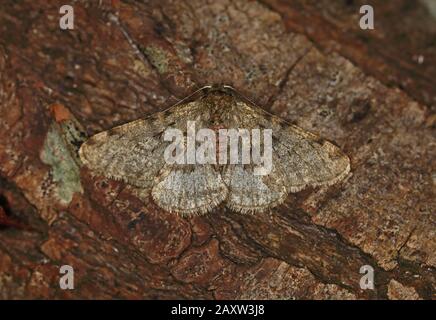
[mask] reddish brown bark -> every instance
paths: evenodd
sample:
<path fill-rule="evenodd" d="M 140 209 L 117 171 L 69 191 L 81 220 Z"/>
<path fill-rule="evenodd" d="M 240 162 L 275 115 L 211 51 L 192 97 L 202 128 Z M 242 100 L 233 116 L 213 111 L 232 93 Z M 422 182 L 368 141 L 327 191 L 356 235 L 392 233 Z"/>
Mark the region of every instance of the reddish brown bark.
<path fill-rule="evenodd" d="M 406 1 L 388 1 L 399 6 L 376 3 L 376 31 L 365 32 L 357 28 L 359 2 L 303 1 L 179 1 L 175 2 L 97 1 L 80 1 L 75 4 L 75 30 L 59 30 L 59 8 L 64 1 L 4 1 L 0 4 L 0 257 L 0 298 L 157 298 L 278 299 L 432 298 L 435 284 L 435 239 L 434 152 L 435 43 L 436 22 L 420 3 L 406 7 Z M 352 174 L 346 181 L 333 187 L 307 190 L 290 196 L 285 204 L 266 214 L 242 216 L 221 208 L 208 216 L 185 219 L 160 210 L 153 202 L 143 203 L 122 183 L 97 177 L 77 164 L 72 149 L 68 147 L 63 131 L 73 117 L 91 134 L 166 108 L 198 87 L 212 83 L 230 84 L 268 110 L 337 143 L 352 159 Z M 76 283 L 75 290 L 60 290 L 59 285 L 59 267 L 66 264 L 74 266 Z M 370 264 L 375 270 L 375 290 L 361 290 L 359 268 Z M 413 55 L 424 55 L 424 62 L 420 64 L 413 60 Z M 391 22 L 401 18 L 408 22 L 397 27 Z"/>

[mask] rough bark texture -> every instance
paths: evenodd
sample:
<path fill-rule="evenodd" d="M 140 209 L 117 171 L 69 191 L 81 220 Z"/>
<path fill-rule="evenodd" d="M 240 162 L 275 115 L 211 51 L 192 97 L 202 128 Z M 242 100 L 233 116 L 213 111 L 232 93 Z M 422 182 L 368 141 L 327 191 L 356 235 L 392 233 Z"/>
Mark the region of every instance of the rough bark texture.
<path fill-rule="evenodd" d="M 59 9 L 66 1 L 2 0 L 0 10 L 0 298 L 118 298 L 317 299 L 430 299 L 434 297 L 436 258 L 435 183 L 436 21 L 422 2 L 403 0 L 381 1 L 275 1 L 75 1 L 75 31 L 59 30 Z M 290 196 L 285 204 L 267 214 L 244 217 L 221 208 L 209 216 L 184 219 L 162 211 L 153 204 L 140 202 L 124 184 L 98 177 L 77 165 L 62 137 L 63 114 L 51 113 L 53 103 L 65 105 L 90 135 L 165 108 L 203 84 L 228 83 L 266 109 L 338 144 L 352 159 L 352 173 L 347 180 L 335 187 L 312 189 Z M 376 11 L 376 31 L 359 30 L 359 6 L 364 2 L 372 2 Z M 67 264 L 75 267 L 75 290 L 59 289 L 59 266 Z M 360 267 L 369 264 L 375 269 L 375 290 L 360 290 Z"/>

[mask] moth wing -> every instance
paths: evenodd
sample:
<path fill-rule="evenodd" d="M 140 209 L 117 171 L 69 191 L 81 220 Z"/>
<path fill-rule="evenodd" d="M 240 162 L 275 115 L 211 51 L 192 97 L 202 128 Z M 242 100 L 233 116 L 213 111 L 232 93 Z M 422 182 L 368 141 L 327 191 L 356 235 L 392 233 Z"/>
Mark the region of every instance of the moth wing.
<path fill-rule="evenodd" d="M 229 192 L 226 202 L 226 205 L 233 210 L 242 213 L 252 213 L 261 212 L 280 204 L 284 201 L 287 195 L 285 176 L 280 172 L 276 166 L 273 166 L 271 172 L 265 175 L 254 175 L 254 165 L 244 165 L 240 164 L 234 165 L 229 164 L 223 169 L 223 179 L 228 188 Z"/>
<path fill-rule="evenodd" d="M 319 137 L 296 126 L 282 122 L 282 129 L 277 131 L 276 136 L 276 143 L 273 147 L 274 152 L 279 161 L 282 171 L 286 173 L 288 187 L 290 192 L 297 192 L 308 186 L 316 186 L 331 185 L 336 183 L 343 179 L 350 171 L 350 159 L 339 148 L 332 143 Z"/>
<path fill-rule="evenodd" d="M 244 101 L 238 101 L 232 116 L 234 126 L 245 128 L 272 129 L 272 156 L 273 166 L 278 169 L 269 174 L 283 173 L 288 192 L 297 192 L 308 186 L 312 186 L 331 185 L 343 179 L 350 171 L 350 159 L 337 146 L 317 136 L 268 113 L 259 107 Z"/>
<path fill-rule="evenodd" d="M 220 175 L 212 165 L 166 165 L 156 179 L 156 182 L 152 189 L 152 196 L 155 202 L 162 208 L 170 212 L 179 213 L 183 215 L 204 214 L 210 211 L 221 203 L 226 199 L 228 191 Z"/>
<path fill-rule="evenodd" d="M 85 166 L 98 173 L 109 178 L 119 180 L 140 188 L 150 188 L 160 169 L 165 165 L 164 152 L 170 142 L 164 141 L 163 136 L 165 130 L 169 127 L 179 128 L 185 133 L 187 119 L 203 118 L 204 110 L 192 103 L 188 103 L 175 106 L 144 119 L 139 119 L 97 134 L 88 139 L 81 147 L 79 151 L 80 159 Z"/>

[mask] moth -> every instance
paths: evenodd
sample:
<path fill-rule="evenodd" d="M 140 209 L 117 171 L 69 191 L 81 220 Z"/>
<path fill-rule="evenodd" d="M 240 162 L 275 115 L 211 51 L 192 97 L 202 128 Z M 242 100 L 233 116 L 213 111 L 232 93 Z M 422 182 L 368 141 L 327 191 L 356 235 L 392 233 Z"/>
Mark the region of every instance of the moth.
<path fill-rule="evenodd" d="M 150 196 L 159 207 L 167 211 L 185 216 L 208 213 L 222 204 L 238 213 L 260 213 L 281 204 L 289 193 L 294 193 L 306 188 L 333 184 L 343 179 L 350 172 L 350 160 L 337 146 L 282 119 L 267 112 L 253 103 L 229 86 L 205 86 L 170 108 L 141 119 L 118 126 L 90 137 L 80 148 L 79 153 L 82 163 L 92 171 L 109 178 L 124 181 L 143 195 Z M 221 134 L 235 132 L 239 133 L 231 151 L 223 141 Z M 256 159 L 271 159 L 268 169 L 259 174 L 260 161 L 255 161 L 254 150 L 258 153 Z M 193 122 L 196 128 L 206 129 L 201 136 L 188 127 Z M 203 161 L 195 161 L 196 156 L 199 160 L 202 151 Z M 272 148 L 265 148 L 269 140 Z M 178 132 L 183 135 L 168 134 Z"/>

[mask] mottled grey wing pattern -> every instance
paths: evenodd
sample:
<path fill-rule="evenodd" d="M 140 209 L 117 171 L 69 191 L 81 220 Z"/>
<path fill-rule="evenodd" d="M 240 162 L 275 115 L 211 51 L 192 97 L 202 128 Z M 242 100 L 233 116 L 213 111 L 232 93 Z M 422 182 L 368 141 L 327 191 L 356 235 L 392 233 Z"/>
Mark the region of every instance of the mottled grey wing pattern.
<path fill-rule="evenodd" d="M 150 121 L 141 119 L 113 129 L 99 133 L 90 139 L 80 148 L 79 153 L 83 164 L 92 170 L 96 172 L 112 179 L 124 181 L 137 187 L 146 188 L 151 187 L 154 178 L 153 174 L 157 173 L 162 165 L 159 160 L 165 149 L 165 145 L 159 140 L 160 128 L 153 128 Z"/>
<path fill-rule="evenodd" d="M 289 192 L 297 192 L 308 186 L 330 185 L 340 180 L 348 174 L 350 167 L 349 158 L 332 144 L 304 130 L 268 113 L 226 88 L 218 94 L 204 93 L 198 100 L 178 105 L 148 118 L 135 121 L 95 135 L 83 144 L 79 152 L 82 162 L 91 169 L 110 178 L 122 180 L 135 187 L 143 196 L 145 190 L 151 190 L 152 199 L 163 209 L 184 215 L 201 214 L 209 212 L 221 203 L 240 213 L 262 212 L 283 202 Z M 169 143 L 164 141 L 163 134 L 168 127 L 177 128 L 186 133 L 187 121 L 195 121 L 197 128 L 214 128 L 272 129 L 272 169 L 267 175 L 254 175 L 254 164 L 201 165 L 197 164 L 181 165 L 167 164 L 164 159 L 164 152 Z"/>
<path fill-rule="evenodd" d="M 187 117 L 194 118 L 200 118 L 204 111 L 195 104 L 190 103 L 182 105 L 177 105 L 159 113 L 157 113 L 145 119 L 141 119 L 104 131 L 93 136 L 82 145 L 79 151 L 80 158 L 85 166 L 96 172 L 112 179 L 121 180 L 136 187 L 144 189 L 152 187 L 156 176 L 165 164 L 163 157 L 164 151 L 168 144 L 164 141 L 162 136 L 164 132 L 168 127 L 180 128 L 186 128 Z"/>
<path fill-rule="evenodd" d="M 231 126 L 238 126 L 244 128 L 251 128 L 272 129 L 273 139 L 272 143 L 273 151 L 273 166 L 274 170 L 270 174 L 277 176 L 282 175 L 281 179 L 275 178 L 273 179 L 279 181 L 284 180 L 287 192 L 297 192 L 308 186 L 312 186 L 331 185 L 344 178 L 350 172 L 350 165 L 349 158 L 337 147 L 331 143 L 319 137 L 285 121 L 278 117 L 270 114 L 260 108 L 245 101 L 239 101 L 236 108 L 232 111 L 234 115 L 228 119 L 234 119 Z M 268 175 L 263 177 L 264 180 L 269 179 Z"/>
<path fill-rule="evenodd" d="M 275 146 L 273 143 L 273 149 L 278 160 L 278 165 L 282 167 L 282 171 L 285 172 L 287 185 L 290 192 L 297 192 L 303 189 L 307 186 L 314 186 L 331 185 L 343 179 L 350 172 L 350 162 L 348 157 L 337 147 L 333 144 L 299 128 L 293 125 L 288 125 L 277 131 L 274 136 L 276 141 Z"/>
<path fill-rule="evenodd" d="M 162 208 L 170 212 L 182 213 L 182 215 L 203 214 L 208 212 L 221 203 L 227 198 L 228 190 L 219 172 L 211 165 L 189 165 L 185 166 L 177 165 L 166 165 L 161 171 L 152 190 L 152 196 L 154 201 Z"/>
<path fill-rule="evenodd" d="M 286 184 L 283 173 L 278 170 L 277 166 L 274 166 L 270 174 L 262 176 L 262 175 L 253 175 L 254 165 L 228 165 L 224 167 L 222 174 L 224 182 L 229 190 L 228 196 L 226 200 L 226 205 L 234 211 L 242 213 L 250 213 L 261 212 L 273 207 L 283 202 L 287 195 Z"/>

